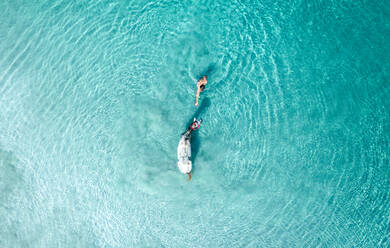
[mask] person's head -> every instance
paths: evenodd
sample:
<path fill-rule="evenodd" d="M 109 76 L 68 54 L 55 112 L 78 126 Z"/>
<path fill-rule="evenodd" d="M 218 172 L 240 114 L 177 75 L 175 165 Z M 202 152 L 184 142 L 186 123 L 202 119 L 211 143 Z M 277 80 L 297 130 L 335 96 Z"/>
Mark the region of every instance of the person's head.
<path fill-rule="evenodd" d="M 207 75 L 203 76 L 203 79 L 206 80 L 207 80 Z"/>

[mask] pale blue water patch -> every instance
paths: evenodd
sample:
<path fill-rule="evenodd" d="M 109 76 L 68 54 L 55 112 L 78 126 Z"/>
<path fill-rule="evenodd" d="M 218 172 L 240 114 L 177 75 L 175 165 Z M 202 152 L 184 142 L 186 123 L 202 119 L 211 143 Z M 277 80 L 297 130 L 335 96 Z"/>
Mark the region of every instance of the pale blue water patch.
<path fill-rule="evenodd" d="M 390 4 L 386 1 L 262 1 L 256 2 L 230 1 L 37 1 L 2 1 L 0 17 L 0 149 L 0 247 L 388 247 L 390 241 L 389 98 L 389 76 Z M 192 180 L 188 183 L 176 167 L 176 149 L 180 135 L 194 116 L 201 116 L 205 122 L 193 138 L 194 171 Z M 201 95 L 199 108 L 195 107 L 195 81 L 205 74 L 209 76 L 206 90 Z"/>

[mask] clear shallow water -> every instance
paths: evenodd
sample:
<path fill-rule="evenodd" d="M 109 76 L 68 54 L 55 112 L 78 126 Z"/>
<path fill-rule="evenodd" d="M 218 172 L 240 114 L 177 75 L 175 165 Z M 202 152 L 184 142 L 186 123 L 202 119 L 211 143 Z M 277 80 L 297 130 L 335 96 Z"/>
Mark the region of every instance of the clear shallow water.
<path fill-rule="evenodd" d="M 48 1 L 44 2 L 2 1 L 0 5 L 0 133 L 0 247 L 386 247 L 390 245 L 389 92 L 390 4 L 386 1 L 369 2 L 359 1 L 266 1 L 254 3 L 231 1 L 135 1 L 127 4 L 122 1 Z M 176 148 L 180 134 L 194 115 L 202 116 L 204 122 L 193 142 L 195 162 L 192 182 L 187 183 L 176 167 Z M 194 106 L 195 81 L 207 72 L 210 81 L 197 110 Z"/>

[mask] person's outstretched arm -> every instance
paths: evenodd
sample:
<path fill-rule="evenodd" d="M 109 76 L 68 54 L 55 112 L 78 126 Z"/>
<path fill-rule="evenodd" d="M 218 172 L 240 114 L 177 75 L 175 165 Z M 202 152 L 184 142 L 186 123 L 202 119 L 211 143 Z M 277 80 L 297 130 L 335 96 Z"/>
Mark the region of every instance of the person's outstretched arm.
<path fill-rule="evenodd" d="M 197 88 L 196 99 L 195 106 L 198 106 L 198 101 L 200 93 L 200 90 L 201 92 L 199 85 Z"/>

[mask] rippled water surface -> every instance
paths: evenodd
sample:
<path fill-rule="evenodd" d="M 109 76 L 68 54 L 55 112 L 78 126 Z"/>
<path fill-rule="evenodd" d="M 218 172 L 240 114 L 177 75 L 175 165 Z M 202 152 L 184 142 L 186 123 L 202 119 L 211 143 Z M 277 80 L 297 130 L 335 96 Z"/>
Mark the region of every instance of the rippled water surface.
<path fill-rule="evenodd" d="M 0 247 L 390 247 L 390 84 L 390 14 L 390 1 L 148 1 L 51 1 L 1 0 L 0 10 Z M 188 183 L 176 167 L 176 148 L 180 136 L 193 116 L 200 116 L 205 121 L 192 141 L 194 167 L 192 180 Z M 194 106 L 197 79 L 206 73 L 209 77 L 205 92 L 201 95 L 199 108 Z"/>

